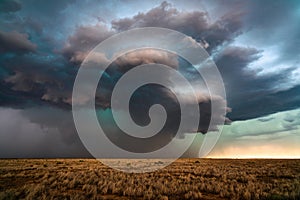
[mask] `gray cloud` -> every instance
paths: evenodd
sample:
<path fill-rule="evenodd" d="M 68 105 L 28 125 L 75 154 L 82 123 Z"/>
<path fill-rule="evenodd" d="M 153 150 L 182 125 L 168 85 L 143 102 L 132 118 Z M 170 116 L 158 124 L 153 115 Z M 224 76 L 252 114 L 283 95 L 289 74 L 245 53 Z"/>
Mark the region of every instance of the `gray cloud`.
<path fill-rule="evenodd" d="M 33 43 L 28 39 L 28 35 L 26 34 L 22 34 L 15 31 L 9 32 L 5 32 L 0 30 L 0 52 L 5 53 L 9 52 L 18 53 L 22 53 L 33 52 L 36 50 L 37 46 L 37 45 Z"/>
<path fill-rule="evenodd" d="M 101 24 L 98 24 L 94 26 L 80 26 L 80 27 L 76 29 L 75 33 L 71 36 L 69 38 L 62 51 L 62 52 L 71 62 L 80 63 L 82 62 L 87 55 L 88 52 L 92 50 L 96 45 L 110 36 L 115 33 L 115 32 L 108 29 L 105 25 Z"/>
<path fill-rule="evenodd" d="M 115 64 L 118 65 L 119 69 L 123 71 L 127 71 L 129 69 L 139 65 L 153 63 L 157 63 L 166 65 L 171 67 L 175 69 L 179 69 L 179 65 L 178 56 L 175 54 L 160 50 L 152 49 L 143 49 L 141 50 L 135 51 L 127 53 L 123 55 L 116 59 Z"/>
<path fill-rule="evenodd" d="M 211 49 L 227 41 L 231 41 L 235 37 L 241 33 L 242 23 L 242 13 L 237 12 L 233 12 L 229 14 L 222 16 L 219 20 L 215 21 L 210 20 L 208 13 L 203 11 L 180 11 L 175 8 L 170 4 L 164 1 L 160 6 L 154 8 L 145 13 L 140 13 L 136 15 L 131 18 L 125 18 L 117 20 L 112 20 L 112 26 L 115 30 L 119 31 L 123 31 L 134 28 L 143 27 L 160 27 L 167 28 L 179 31 L 188 35 L 199 41 L 203 40 L 207 41 Z"/>
<path fill-rule="evenodd" d="M 21 9 L 22 7 L 19 1 L 13 0 L 2 0 L 0 3 L 0 12 L 15 12 Z"/>
<path fill-rule="evenodd" d="M 236 44 L 244 46 L 250 44 L 258 49 L 262 50 L 262 57 L 256 62 L 252 63 L 251 68 L 259 70 L 259 76 L 270 76 L 277 73 L 286 74 L 286 80 L 283 81 L 279 80 L 273 86 L 274 90 L 288 90 L 300 84 L 299 71 L 300 55 L 299 57 L 300 48 L 299 44 L 300 40 L 300 25 L 298 22 L 300 18 L 299 11 L 300 7 L 299 2 L 293 0 L 289 2 L 280 0 L 275 2 L 267 1 L 268 2 L 256 1 L 251 1 L 247 7 L 248 13 L 245 17 L 244 25 L 247 32 L 236 39 Z"/>
<path fill-rule="evenodd" d="M 243 23 L 248 20 L 249 26 L 255 23 L 259 24 L 259 22 L 245 13 L 253 8 L 250 6 L 242 9 L 230 12 L 224 12 L 216 19 L 212 20 L 207 11 L 182 11 L 177 9 L 168 3 L 163 2 L 160 6 L 153 8 L 148 11 L 142 12 L 132 17 L 117 19 L 112 21 L 112 29 L 103 24 L 80 26 L 75 30 L 74 34 L 69 37 L 62 50 L 62 54 L 71 62 L 77 64 L 81 63 L 88 53 L 95 45 L 117 32 L 137 27 L 156 26 L 174 29 L 185 33 L 200 41 L 204 41 L 208 43 L 210 52 L 216 52 L 216 61 L 219 68 L 225 81 L 230 106 L 233 107 L 233 112 L 230 114 L 233 119 L 244 119 L 270 113 L 283 108 L 269 109 L 265 106 L 260 112 L 254 113 L 253 104 L 246 99 L 252 99 L 254 103 L 259 105 L 264 102 L 264 98 L 271 98 L 275 108 L 279 97 L 282 93 L 274 92 L 271 88 L 279 82 L 287 82 L 286 77 L 293 72 L 290 69 L 282 73 L 260 76 L 256 76 L 259 71 L 249 69 L 248 66 L 262 57 L 262 51 L 251 47 L 228 47 L 229 44 L 246 29 Z M 52 73 L 48 74 L 47 70 L 24 69 L 13 67 L 14 75 L 5 79 L 6 83 L 10 83 L 15 91 L 38 93 L 40 99 L 59 104 L 61 102 L 70 103 L 70 93 L 71 87 L 63 81 L 64 78 L 69 77 L 65 80 L 72 80 L 73 72 L 70 74 L 62 71 L 66 69 L 58 70 L 63 73 Z M 22 49 L 33 50 L 36 48 L 27 38 L 27 42 L 20 43 Z M 101 95 L 96 97 L 98 104 L 106 108 L 108 106 L 107 99 Z M 297 98 L 291 99 L 284 98 L 286 108 L 291 108 L 291 104 L 297 102 Z M 43 65 L 48 65 L 44 63 L 37 64 L 33 64 L 38 68 Z M 107 79 L 108 83 L 112 81 L 111 76 Z M 23 63 L 14 63 L 14 65 L 23 65 Z M 56 5 L 52 8 L 60 10 Z M 22 35 L 23 40 L 28 36 Z M 46 67 L 49 71 L 54 71 L 59 69 L 52 70 Z M 61 77 L 64 73 L 63 78 L 56 78 L 55 76 Z M 63 6 L 64 7 L 68 6 L 70 2 Z M 32 65 L 31 60 L 27 65 Z M 265 13 L 260 12 L 262 16 Z M 22 60 L 21 62 L 29 62 Z"/>
<path fill-rule="evenodd" d="M 216 57 L 216 63 L 222 75 L 226 87 L 228 104 L 233 109 L 229 116 L 232 120 L 239 120 L 253 118 L 273 113 L 279 111 L 296 108 L 299 104 L 299 93 L 296 88 L 296 87 L 286 91 L 274 91 L 274 85 L 283 82 L 287 82 L 292 70 L 288 69 L 285 71 L 262 76 L 257 75 L 258 71 L 248 67 L 250 63 L 254 62 L 261 57 L 261 51 L 254 48 L 228 46 Z M 288 98 L 288 94 L 293 94 L 294 98 Z M 278 106 L 279 103 L 283 106 Z"/>
<path fill-rule="evenodd" d="M 93 47 L 113 34 L 133 28 L 152 26 L 170 28 L 187 34 L 206 46 L 209 52 L 215 60 L 224 80 L 228 99 L 228 105 L 234 109 L 228 116 L 234 120 L 245 120 L 262 116 L 281 111 L 298 108 L 300 104 L 299 61 L 299 6 L 297 1 L 269 1 L 265 2 L 259 1 L 243 2 L 239 1 L 223 2 L 193 2 L 185 3 L 174 1 L 174 6 L 165 2 L 153 8 L 154 3 L 147 2 L 131 3 L 118 2 L 95 4 L 90 2 L 72 1 L 54 1 L 44 2 L 33 0 L 29 0 L 21 5 L 16 1 L 0 1 L 0 25 L 2 29 L 0 33 L 0 105 L 29 109 L 29 107 L 40 105 L 52 106 L 70 109 L 72 85 L 78 68 L 74 67 L 79 65 Z M 173 66 L 177 65 L 176 61 L 163 56 L 159 57 L 156 53 L 146 53 L 145 61 L 141 59 L 145 54 L 140 52 L 118 60 L 119 67 L 106 72 L 104 79 L 106 89 L 96 94 L 96 106 L 105 109 L 110 107 L 109 92 L 118 78 L 127 70 L 140 63 L 155 62 L 162 62 Z M 175 100 L 170 92 L 161 88 L 152 87 L 143 89 L 135 94 L 132 107 L 135 112 L 135 119 L 142 124 L 146 124 L 147 119 L 140 116 L 147 116 L 148 107 L 151 103 L 162 102 L 173 111 L 169 115 L 178 116 L 178 111 Z M 43 117 L 36 110 L 26 113 L 34 124 L 43 124 L 52 130 L 58 123 L 60 135 L 66 132 L 66 136 L 59 136 L 56 142 L 74 142 L 73 133 L 68 133 L 68 128 L 73 126 L 68 122 L 64 122 L 63 118 L 69 118 L 71 115 L 55 115 L 61 111 L 43 111 L 58 119 L 49 124 L 45 122 L 51 119 L 38 120 Z M 224 101 L 217 98 L 209 99 L 203 97 L 199 102 L 199 106 L 203 106 L 204 121 L 208 119 L 210 102 L 214 100 L 223 105 Z M 284 121 L 285 130 L 295 130 L 297 120 L 292 116 L 285 116 Z M 256 123 L 263 122 L 272 122 L 273 118 L 258 118 Z M 95 62 L 105 58 L 95 54 Z M 11 126 L 7 127 L 6 131 L 18 132 Z M 143 95 L 153 97 L 150 101 L 145 101 Z M 205 132 L 205 124 L 199 126 L 199 130 Z M 96 18 L 104 13 L 110 17 L 102 16 L 101 21 Z M 30 137 L 35 137 L 26 130 L 24 134 Z M 177 124 L 176 117 L 168 122 Z M 264 61 L 274 57 L 277 57 L 269 63 Z M 30 130 L 41 131 L 38 126 Z M 162 98 L 153 98 L 162 93 Z M 258 132 L 255 137 L 261 137 Z M 6 144 L 5 148 L 12 150 Z M 17 115 L 10 115 L 18 119 Z M 26 120 L 20 124 L 27 124 Z M 140 11 L 142 5 L 146 5 Z"/>
<path fill-rule="evenodd" d="M 0 107 L 0 125 L 1 129 L 0 136 L 1 137 L 0 144 L 0 158 L 40 157 L 39 158 L 51 157 L 55 158 L 60 157 L 90 157 L 89 153 L 85 150 L 76 133 L 73 123 L 71 113 L 60 109 L 45 107 L 39 107 L 25 110 L 6 108 Z"/>
<path fill-rule="evenodd" d="M 113 20 L 111 23 L 112 29 L 110 29 L 106 26 L 102 24 L 98 24 L 91 26 L 82 26 L 78 27 L 73 35 L 69 37 L 69 38 L 63 49 L 63 54 L 71 61 L 78 63 L 82 62 L 89 51 L 99 43 L 113 34 L 134 28 L 149 27 L 161 27 L 176 30 L 186 34 L 205 46 L 209 52 L 211 51 L 223 43 L 232 41 L 237 36 L 242 33 L 242 19 L 243 13 L 235 12 L 222 16 L 219 20 L 215 21 L 210 20 L 208 13 L 203 11 L 179 11 L 170 4 L 164 1 L 160 6 L 154 8 L 144 13 L 140 13 L 132 17 Z"/>
<path fill-rule="evenodd" d="M 28 55 L 18 59 L 17 61 L 13 59 L 7 60 L 6 63 L 5 68 L 11 71 L 12 75 L 6 77 L 3 81 L 3 86 L 6 87 L 7 94 L 12 93 L 16 97 L 20 97 L 21 100 L 24 95 L 28 100 L 32 100 L 37 103 L 47 101 L 52 104 L 56 104 L 58 106 L 63 106 L 70 105 L 71 99 L 72 86 L 75 76 L 76 71 L 70 67 L 68 67 L 68 70 L 60 67 L 60 64 L 65 62 L 59 59 L 53 59 L 54 64 L 48 63 L 44 63 L 44 59 L 48 59 L 47 57 L 41 58 L 38 60 L 32 55 Z M 8 103 L 14 103 L 13 102 L 5 102 L 4 105 Z M 21 108 L 24 105 L 20 104 Z M 26 104 L 27 100 L 23 103 Z"/>
<path fill-rule="evenodd" d="M 99 86 L 103 87 L 100 88 L 97 94 L 106 94 L 101 99 L 102 104 L 99 104 L 100 108 L 105 108 L 110 107 L 110 98 L 114 87 L 123 74 L 137 66 L 143 64 L 158 63 L 167 65 L 179 71 L 179 65 L 183 68 L 194 68 L 191 65 L 183 61 L 179 64 L 179 60 L 177 55 L 165 51 L 153 49 L 143 49 L 127 53 L 117 58 L 104 73 L 108 76 L 104 76 L 100 79 Z M 173 134 L 180 122 L 181 111 L 176 97 L 171 90 L 155 84 L 149 84 L 151 85 L 146 85 L 138 89 L 133 95 L 130 102 L 131 115 L 136 122 L 141 125 L 145 125 L 149 123 L 149 119 L 148 112 L 150 107 L 155 104 L 161 104 L 166 110 L 168 114 L 168 119 L 164 131 L 169 134 Z M 206 133 L 208 130 L 208 126 L 213 118 L 213 122 L 211 125 L 211 130 L 216 130 L 218 125 L 222 124 L 226 118 L 222 114 L 226 108 L 226 101 L 221 97 L 214 95 L 210 96 L 203 91 L 198 91 L 197 102 L 201 111 L 201 118 L 199 122 L 199 126 L 197 130 L 186 130 L 186 132 L 199 132 Z M 177 89 L 181 87 L 180 83 L 173 83 L 171 74 L 170 76 L 163 74 L 157 74 L 155 78 L 163 80 L 168 83 L 170 88 L 177 86 Z M 187 94 L 182 94 L 186 102 L 182 102 L 186 109 L 190 109 L 192 101 L 190 100 L 193 94 L 185 93 Z M 212 101 L 216 105 L 217 109 L 216 114 L 212 117 L 211 108 Z M 127 85 L 123 85 L 121 91 L 127 92 Z M 198 81 L 202 79 L 200 75 L 196 73 L 195 75 Z M 194 84 L 191 78 L 191 84 Z M 184 88 L 182 88 L 182 92 L 184 93 Z M 101 107 L 105 101 L 104 107 Z M 140 78 L 144 76 L 142 74 Z M 136 84 L 133 81 L 132 84 Z"/>

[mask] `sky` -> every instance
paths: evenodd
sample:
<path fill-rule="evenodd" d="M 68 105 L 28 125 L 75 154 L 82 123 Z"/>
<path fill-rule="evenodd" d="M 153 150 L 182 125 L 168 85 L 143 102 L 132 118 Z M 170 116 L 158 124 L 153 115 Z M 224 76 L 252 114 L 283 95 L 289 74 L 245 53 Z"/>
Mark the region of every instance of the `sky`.
<path fill-rule="evenodd" d="M 1 158 L 14 157 L 83 157 L 91 156 L 79 139 L 72 117 L 72 89 L 78 69 L 88 54 L 97 44 L 118 33 L 136 28 L 149 27 L 159 27 L 171 29 L 184 33 L 203 46 L 215 63 L 223 79 L 226 92 L 226 99 L 214 98 L 199 98 L 198 102 L 205 114 L 211 116 L 209 109 L 211 102 L 215 101 L 228 112 L 225 119 L 226 123 L 219 140 L 208 157 L 250 158 L 300 158 L 300 6 L 300 2 L 296 0 L 261 1 L 257 0 L 251 1 L 234 0 L 230 1 L 156 1 L 131 1 L 127 0 L 111 1 L 71 0 L 67 1 L 9 0 L 1 0 L 0 5 L 0 153 Z M 192 80 L 200 78 L 189 70 L 191 66 L 183 60 L 172 55 L 157 51 L 140 51 L 126 55 L 114 62 L 101 81 L 105 87 L 97 92 L 95 105 L 100 116 L 109 116 L 110 104 L 110 90 L 125 72 L 138 64 L 152 61 L 172 65 Z M 149 118 L 143 116 L 151 104 L 159 102 L 169 108 L 172 116 L 164 130 L 167 134 L 177 127 L 179 112 L 174 106 L 176 102 L 170 92 L 157 86 L 143 88 L 135 94 L 132 103 L 133 117 L 139 124 L 146 124 Z M 197 132 L 211 134 L 207 129 L 207 120 L 199 124 Z M 198 151 L 199 144 L 195 142 L 193 151 Z M 199 133 L 196 137 L 202 140 L 203 134 Z"/>

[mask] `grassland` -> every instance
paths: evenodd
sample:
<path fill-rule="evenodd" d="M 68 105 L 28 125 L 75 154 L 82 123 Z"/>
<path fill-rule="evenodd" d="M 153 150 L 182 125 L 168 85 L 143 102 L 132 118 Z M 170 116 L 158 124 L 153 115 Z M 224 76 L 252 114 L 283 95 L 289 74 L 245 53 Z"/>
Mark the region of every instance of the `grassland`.
<path fill-rule="evenodd" d="M 256 160 L 218 159 L 180 159 L 164 169 L 155 172 L 138 174 L 125 173 L 111 169 L 103 165 L 96 160 L 88 159 L 2 159 L 0 162 L 0 199 L 165 199 L 209 199 L 213 200 L 220 199 L 243 199 L 247 200 L 254 199 L 300 199 L 300 160 L 266 160 L 260 159 Z"/>

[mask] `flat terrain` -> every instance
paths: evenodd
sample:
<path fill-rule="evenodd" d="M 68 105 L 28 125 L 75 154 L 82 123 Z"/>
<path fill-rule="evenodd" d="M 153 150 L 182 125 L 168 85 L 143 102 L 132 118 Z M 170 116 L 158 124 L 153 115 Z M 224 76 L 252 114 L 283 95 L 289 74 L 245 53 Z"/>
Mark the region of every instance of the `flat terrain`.
<path fill-rule="evenodd" d="M 212 199 L 296 199 L 300 199 L 300 160 L 291 160 L 247 159 L 243 160 L 233 159 L 180 159 L 164 169 L 155 172 L 138 174 L 129 173 L 125 173 L 111 169 L 101 164 L 99 161 L 90 159 L 2 159 L 0 162 L 0 199 Z M 128 162 L 128 160 L 122 160 L 122 162 Z"/>

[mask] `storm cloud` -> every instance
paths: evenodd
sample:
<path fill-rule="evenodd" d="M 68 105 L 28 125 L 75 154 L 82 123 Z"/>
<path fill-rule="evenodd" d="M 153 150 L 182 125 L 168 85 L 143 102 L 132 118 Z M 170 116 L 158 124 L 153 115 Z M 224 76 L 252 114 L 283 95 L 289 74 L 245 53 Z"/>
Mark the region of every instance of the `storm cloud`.
<path fill-rule="evenodd" d="M 37 107 L 24 110 L 22 109 L 0 108 L 0 123 L 1 127 L 0 138 L 1 136 L 0 145 L 0 158 L 33 157 L 39 158 L 52 157 L 91 157 L 87 151 L 86 151 L 75 132 L 75 128 L 72 120 L 71 113 L 60 109 L 46 107 Z"/>
<path fill-rule="evenodd" d="M 1 47 L 0 48 L 0 52 L 5 53 L 12 53 L 10 52 L 17 53 L 22 53 L 33 52 L 36 50 L 37 46 L 37 45 L 31 42 L 28 38 L 29 36 L 26 34 L 22 34 L 15 31 L 9 32 L 5 32 L 0 30 L 0 43 Z"/>
<path fill-rule="evenodd" d="M 71 98 L 74 80 L 79 67 L 91 50 L 98 44 L 114 34 L 134 28 L 147 27 L 159 27 L 172 29 L 186 34 L 205 48 L 215 62 L 223 78 L 227 94 L 227 101 L 214 96 L 209 98 L 203 94 L 198 100 L 204 115 L 197 131 L 206 132 L 210 114 L 210 103 L 215 100 L 223 108 L 229 106 L 233 111 L 227 115 L 232 120 L 246 120 L 249 124 L 263 123 L 273 122 L 277 112 L 293 110 L 300 107 L 300 84 L 299 57 L 300 26 L 299 1 L 269 1 L 265 2 L 257 1 L 246 2 L 234 1 L 224 3 L 216 1 L 192 1 L 184 3 L 175 0 L 168 2 L 142 2 L 114 1 L 108 2 L 56 1 L 43 2 L 32 0 L 24 2 L 4 0 L 0 2 L 0 77 L 1 135 L 1 141 L 8 144 L 12 142 L 12 138 L 27 135 L 29 140 L 24 140 L 24 147 L 19 143 L 20 148 L 14 149 L 5 144 L 1 150 L 3 157 L 26 156 L 18 153 L 29 147 L 30 138 L 48 134 L 44 138 L 53 137 L 48 146 L 43 139 L 36 141 L 33 149 L 25 155 L 43 156 L 33 152 L 45 145 L 45 156 L 63 155 L 58 151 L 50 152 L 51 144 L 59 144 L 61 151 L 66 151 L 65 155 L 86 155 L 85 149 L 78 140 L 71 114 Z M 180 71 L 191 81 L 200 79 L 188 65 L 173 55 L 161 52 L 150 50 L 131 53 L 117 59 L 106 72 L 102 79 L 104 88 L 96 93 L 96 106 L 101 112 L 109 110 L 111 91 L 117 80 L 127 71 L 140 64 L 151 63 L 162 63 Z M 176 104 L 176 100 L 170 91 L 154 85 L 141 88 L 133 95 L 131 106 L 134 120 L 143 126 L 148 123 L 147 113 L 149 106 L 155 103 L 161 103 L 170 109 L 170 129 L 175 129 L 180 114 Z M 286 128 L 268 134 L 279 135 L 283 132 L 292 131 L 299 127 L 296 125 L 298 115 L 291 114 L 279 119 Z M 19 129 L 9 124 L 6 115 L 12 120 L 20 121 Z M 94 62 L 106 61 L 105 55 L 94 55 Z M 257 131 L 252 138 L 264 137 Z M 239 137 L 237 132 L 230 131 L 234 136 Z M 64 145 L 71 146 L 75 149 L 64 148 Z M 49 131 L 45 132 L 42 127 L 48 127 Z M 276 113 L 266 118 L 262 117 Z M 22 125 L 25 129 L 20 131 Z M 8 136 L 9 131 L 12 135 Z"/>
<path fill-rule="evenodd" d="M 115 33 L 114 31 L 108 29 L 108 27 L 102 24 L 98 24 L 94 26 L 81 26 L 77 28 L 74 34 L 68 38 L 68 40 L 64 47 L 62 51 L 63 55 L 72 62 L 81 64 L 80 63 L 83 61 L 87 55 L 95 46 Z"/>
<path fill-rule="evenodd" d="M 0 11 L 3 12 L 15 12 L 21 9 L 22 6 L 21 6 L 20 2 L 13 0 L 4 0 L 0 2 Z"/>
<path fill-rule="evenodd" d="M 172 6 L 170 3 L 164 2 L 159 6 L 152 9 L 145 13 L 140 13 L 136 15 L 131 18 L 126 18 L 112 21 L 112 27 L 118 31 L 122 31 L 134 28 L 145 27 L 160 27 L 172 29 L 186 34 L 190 36 L 199 41 L 204 40 L 210 45 L 210 48 L 214 48 L 219 45 L 223 44 L 224 42 L 233 40 L 240 32 L 242 27 L 240 12 L 229 14 L 222 16 L 219 20 L 215 21 L 211 21 L 207 12 L 203 11 L 180 11 Z"/>

